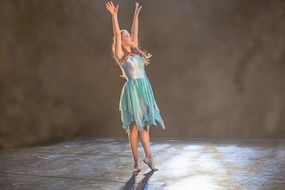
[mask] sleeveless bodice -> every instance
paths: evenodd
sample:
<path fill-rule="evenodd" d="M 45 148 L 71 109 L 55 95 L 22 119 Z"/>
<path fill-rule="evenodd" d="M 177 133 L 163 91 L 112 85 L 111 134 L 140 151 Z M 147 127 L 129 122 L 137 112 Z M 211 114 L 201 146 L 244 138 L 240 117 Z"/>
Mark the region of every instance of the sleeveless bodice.
<path fill-rule="evenodd" d="M 121 67 L 127 78 L 127 80 L 135 79 L 140 78 L 145 78 L 146 76 L 145 69 L 145 65 L 142 57 L 141 56 L 137 54 L 132 54 L 134 55 L 129 55 L 124 62 L 125 63 L 122 63 Z"/>

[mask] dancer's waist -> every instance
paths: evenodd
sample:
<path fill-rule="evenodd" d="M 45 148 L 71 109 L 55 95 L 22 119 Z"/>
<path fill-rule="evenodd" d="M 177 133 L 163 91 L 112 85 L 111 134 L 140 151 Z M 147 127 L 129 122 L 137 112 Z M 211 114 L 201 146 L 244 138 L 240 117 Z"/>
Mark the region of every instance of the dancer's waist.
<path fill-rule="evenodd" d="M 127 80 L 132 80 L 142 78 L 147 78 L 146 74 L 145 73 L 141 73 L 139 74 L 137 73 L 134 75 L 131 74 L 127 75 Z"/>

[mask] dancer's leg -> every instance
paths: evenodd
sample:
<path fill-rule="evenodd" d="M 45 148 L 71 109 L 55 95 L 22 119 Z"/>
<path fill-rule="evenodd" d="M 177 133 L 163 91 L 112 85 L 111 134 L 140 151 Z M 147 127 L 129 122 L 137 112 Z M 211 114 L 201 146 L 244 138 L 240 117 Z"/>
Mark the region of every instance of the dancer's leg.
<path fill-rule="evenodd" d="M 131 144 L 131 148 L 133 156 L 133 158 L 135 163 L 134 167 L 137 168 L 138 166 L 138 130 L 135 123 L 133 121 L 130 126 L 130 132 L 129 137 Z"/>
<path fill-rule="evenodd" d="M 152 160 L 152 154 L 150 145 L 149 130 L 150 129 L 145 128 L 147 129 L 145 129 L 141 132 L 139 132 L 140 135 L 140 139 L 142 143 L 146 157 L 147 158 L 151 160 Z"/>
<path fill-rule="evenodd" d="M 158 170 L 155 166 L 153 159 L 150 143 L 149 132 L 149 128 L 145 129 L 143 131 L 139 132 L 141 141 L 142 142 L 146 157 L 146 158 L 143 159 L 143 160 L 153 171 L 157 171 Z"/>

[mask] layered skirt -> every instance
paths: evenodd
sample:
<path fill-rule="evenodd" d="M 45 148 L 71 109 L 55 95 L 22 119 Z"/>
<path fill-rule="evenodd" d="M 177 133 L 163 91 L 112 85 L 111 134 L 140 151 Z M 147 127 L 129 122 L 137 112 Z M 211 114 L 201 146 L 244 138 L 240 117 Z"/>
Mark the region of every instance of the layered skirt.
<path fill-rule="evenodd" d="M 134 121 L 139 131 L 141 131 L 145 128 L 149 129 L 150 126 L 157 126 L 158 123 L 164 130 L 165 128 L 164 122 L 160 114 L 160 111 L 155 100 L 154 93 L 151 86 L 149 79 L 146 77 L 140 78 L 135 79 L 127 80 L 124 85 L 121 93 L 119 105 L 119 109 L 121 113 L 121 120 L 123 124 L 122 127 L 129 136 L 130 132 L 130 124 Z"/>

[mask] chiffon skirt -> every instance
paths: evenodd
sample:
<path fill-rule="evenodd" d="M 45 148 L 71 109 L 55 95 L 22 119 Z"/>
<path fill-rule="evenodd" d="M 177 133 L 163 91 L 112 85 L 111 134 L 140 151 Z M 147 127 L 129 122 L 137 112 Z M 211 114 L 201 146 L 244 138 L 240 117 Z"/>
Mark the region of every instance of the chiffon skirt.
<path fill-rule="evenodd" d="M 154 94 L 149 80 L 146 76 L 145 78 L 132 79 L 126 81 L 123 87 L 120 98 L 119 109 L 121 113 L 121 120 L 123 124 L 122 128 L 123 128 L 129 136 L 130 130 L 130 124 L 134 121 L 139 131 L 141 131 L 145 128 L 149 129 L 150 126 L 157 126 L 159 123 L 163 130 L 165 127 L 164 122 L 160 114 L 160 111 L 155 100 Z"/>

